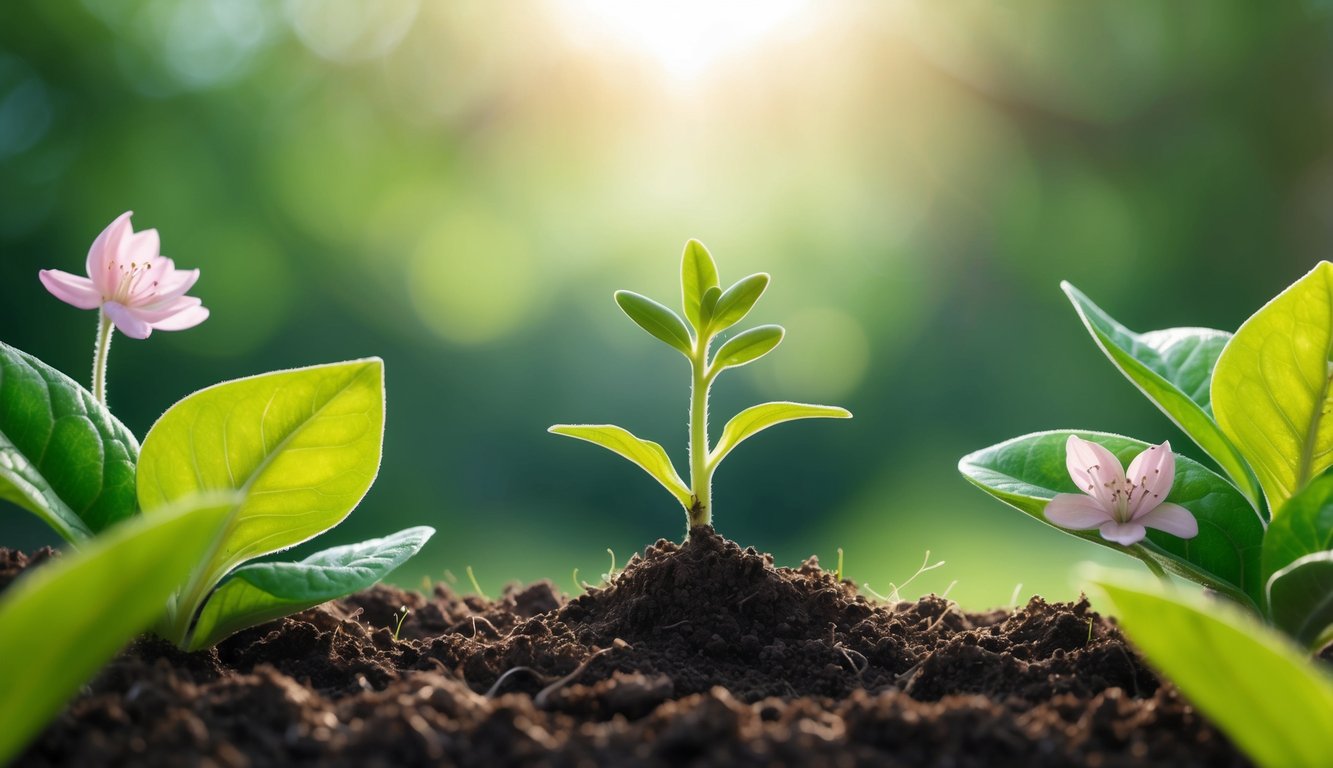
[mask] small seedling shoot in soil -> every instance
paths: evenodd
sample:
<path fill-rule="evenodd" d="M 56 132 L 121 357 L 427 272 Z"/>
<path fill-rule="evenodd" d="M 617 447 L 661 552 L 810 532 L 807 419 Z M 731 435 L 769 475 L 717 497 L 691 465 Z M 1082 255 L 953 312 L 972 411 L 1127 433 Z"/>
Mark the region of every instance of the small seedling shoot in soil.
<path fill-rule="evenodd" d="M 673 494 L 686 511 L 690 528 L 712 524 L 712 477 L 721 461 L 742 441 L 767 428 L 787 421 L 811 418 L 851 418 L 851 413 L 844 408 L 782 401 L 765 403 L 747 408 L 731 419 L 724 427 L 718 442 L 711 446 L 708 433 L 709 395 L 712 384 L 723 371 L 749 364 L 771 352 L 781 341 L 785 332 L 781 325 L 761 325 L 730 336 L 714 352 L 712 344 L 721 334 L 743 320 L 769 285 L 769 275 L 756 272 L 721 290 L 716 263 L 705 247 L 694 239 L 685 245 L 681 271 L 681 296 L 685 319 L 669 308 L 643 295 L 621 289 L 613 295 L 620 309 L 646 332 L 675 349 L 688 360 L 691 372 L 688 451 L 691 482 L 686 486 L 661 444 L 639 438 L 616 425 L 554 425 L 548 431 L 595 443 L 637 464 Z"/>
<path fill-rule="evenodd" d="M 395 642 L 399 641 L 402 627 L 405 620 L 410 613 L 410 611 L 406 606 L 402 606 L 397 613 L 397 619 L 394 631 L 392 637 Z"/>

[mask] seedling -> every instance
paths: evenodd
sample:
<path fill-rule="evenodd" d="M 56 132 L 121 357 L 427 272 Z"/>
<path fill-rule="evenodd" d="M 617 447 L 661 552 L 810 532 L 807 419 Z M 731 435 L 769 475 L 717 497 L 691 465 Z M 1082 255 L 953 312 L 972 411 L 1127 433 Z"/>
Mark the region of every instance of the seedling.
<path fill-rule="evenodd" d="M 1333 422 L 1326 417 L 1333 406 L 1333 264 L 1324 261 L 1249 318 L 1234 335 L 1209 328 L 1176 328 L 1140 334 L 1123 327 L 1069 283 L 1062 285 L 1092 338 L 1115 366 L 1213 460 L 1221 473 L 1170 450 L 1169 442 L 1154 446 L 1115 434 L 1065 430 L 1030 434 L 971 454 L 960 460 L 961 473 L 986 492 L 1033 517 L 1079 537 L 1135 556 L 1160 575 L 1170 572 L 1198 582 L 1259 614 L 1305 646 L 1315 648 L 1333 637 Z"/>
<path fill-rule="evenodd" d="M 410 613 L 410 611 L 406 606 L 402 606 L 397 613 L 398 617 L 392 637 L 395 642 L 399 641 L 401 629 L 405 620 Z"/>
<path fill-rule="evenodd" d="M 483 599 L 489 601 L 490 599 L 483 590 L 482 590 L 476 577 L 472 566 L 469 565 L 465 567 L 467 575 L 475 594 Z"/>
<path fill-rule="evenodd" d="M 714 352 L 711 347 L 714 340 L 741 321 L 755 305 L 771 280 L 766 273 L 751 274 L 722 291 L 715 261 L 702 244 L 692 239 L 685 245 L 681 273 L 681 295 L 685 319 L 666 306 L 632 291 L 618 290 L 613 297 L 623 312 L 646 332 L 681 353 L 690 363 L 689 442 L 690 485 L 684 483 L 661 444 L 642 439 L 615 425 L 554 425 L 548 431 L 595 443 L 635 463 L 668 490 L 686 510 L 689 528 L 711 524 L 713 508 L 711 494 L 712 477 L 719 464 L 738 444 L 764 429 L 787 421 L 810 418 L 851 418 L 851 412 L 839 407 L 774 401 L 746 408 L 726 424 L 716 445 L 710 446 L 708 431 L 708 401 L 711 385 L 723 371 L 749 364 L 771 352 L 781 341 L 786 331 L 779 325 L 761 325 L 731 336 Z"/>

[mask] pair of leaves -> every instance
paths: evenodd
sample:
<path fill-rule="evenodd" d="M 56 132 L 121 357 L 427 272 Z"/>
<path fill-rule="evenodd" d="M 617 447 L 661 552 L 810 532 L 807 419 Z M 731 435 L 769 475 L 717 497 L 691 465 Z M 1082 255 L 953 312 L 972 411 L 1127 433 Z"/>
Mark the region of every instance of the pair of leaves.
<path fill-rule="evenodd" d="M 1150 529 L 1138 552 L 1168 569 L 1258 608 L 1265 600 L 1259 560 L 1264 534 L 1264 522 L 1231 483 L 1197 462 L 1177 454 L 1175 481 L 1167 500 L 1187 508 L 1198 521 L 1199 535 L 1189 540 Z M 1065 445 L 1071 433 L 1099 444 L 1111 451 L 1123 465 L 1150 446 L 1144 442 L 1113 434 L 1062 430 L 1027 435 L 966 455 L 958 466 L 966 478 L 991 495 L 1038 520 L 1046 522 L 1043 511 L 1057 493 L 1079 493 L 1066 468 Z M 1103 539 L 1097 530 L 1079 531 L 1058 528 L 1065 533 L 1123 552 L 1126 548 Z"/>
<path fill-rule="evenodd" d="M 1333 680 L 1286 640 L 1233 607 L 1175 593 L 1164 593 L 1160 585 L 1100 572 L 1093 581 L 1139 650 L 1261 767 L 1292 768 L 1325 766 L 1333 750 Z"/>
<path fill-rule="evenodd" d="M 1264 541 L 1262 558 L 1263 572 L 1271 618 L 1276 625 L 1307 646 L 1317 645 L 1333 623 L 1333 474 L 1325 474 L 1292 497 L 1271 523 Z"/>
<path fill-rule="evenodd" d="M 136 509 L 134 477 L 139 446 L 132 433 L 109 413 L 88 391 L 60 372 L 28 354 L 0 342 L 0 497 L 32 511 L 66 540 L 77 545 L 134 513 Z"/>
<path fill-rule="evenodd" d="M 82 547 L 23 576 L 0 597 L 0 724 L 0 765 L 6 764 L 55 715 L 66 701 L 134 636 L 148 627 L 162 612 L 170 594 L 187 579 L 193 567 L 213 548 L 237 501 L 231 494 L 216 494 L 189 498 L 149 516 L 140 516 L 114 526 Z"/>
<path fill-rule="evenodd" d="M 335 597 L 333 584 L 354 591 L 373 582 L 420 547 L 430 533 L 420 528 L 391 538 L 321 553 L 305 563 L 240 569 L 234 586 L 213 589 L 238 564 L 300 543 L 340 523 L 359 502 L 373 482 L 379 468 L 384 424 L 383 364 L 378 358 L 267 374 L 220 384 L 193 394 L 169 409 L 147 434 L 139 462 L 138 497 L 145 516 L 153 517 L 176 501 L 207 490 L 235 491 L 236 505 L 217 547 L 200 561 L 191 578 L 172 600 L 165 632 L 182 647 L 202 648 L 238 629 Z M 191 631 L 197 615 L 200 625 Z"/>

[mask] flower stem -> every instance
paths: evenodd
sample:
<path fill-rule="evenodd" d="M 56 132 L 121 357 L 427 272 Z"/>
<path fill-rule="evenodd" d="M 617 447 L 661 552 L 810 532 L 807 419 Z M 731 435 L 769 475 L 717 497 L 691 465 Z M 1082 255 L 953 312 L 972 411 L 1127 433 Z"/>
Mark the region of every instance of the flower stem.
<path fill-rule="evenodd" d="M 114 324 L 105 311 L 99 311 L 99 326 L 94 355 L 92 386 L 92 392 L 97 401 L 104 405 L 106 404 L 106 375 L 110 344 L 114 329 Z"/>
<path fill-rule="evenodd" d="M 1163 568 L 1146 550 L 1142 545 L 1133 545 L 1133 554 L 1141 560 L 1147 567 L 1163 584 L 1170 585 L 1171 583 L 1170 579 Z"/>
<path fill-rule="evenodd" d="M 693 378 L 691 391 L 689 456 L 691 467 L 691 487 L 694 503 L 688 513 L 690 528 L 711 523 L 711 472 L 708 466 L 709 442 L 707 431 L 708 396 L 712 378 L 707 376 L 707 359 L 708 337 L 701 333 L 695 343 L 695 352 L 691 360 Z"/>

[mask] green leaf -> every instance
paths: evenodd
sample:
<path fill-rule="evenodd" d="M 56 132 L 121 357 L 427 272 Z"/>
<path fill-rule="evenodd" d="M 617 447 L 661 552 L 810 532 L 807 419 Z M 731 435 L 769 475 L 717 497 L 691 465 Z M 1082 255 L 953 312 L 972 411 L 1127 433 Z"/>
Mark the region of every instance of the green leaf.
<path fill-rule="evenodd" d="M 258 563 L 238 567 L 208 598 L 194 628 L 189 650 L 200 650 L 214 645 L 237 631 L 298 612 L 370 587 L 416 554 L 435 532 L 433 528 L 423 526 L 408 529 L 389 536 L 321 551 L 299 562 Z"/>
<path fill-rule="evenodd" d="M 163 611 L 170 593 L 186 580 L 193 566 L 208 555 L 236 502 L 228 495 L 211 495 L 185 500 L 150 517 L 138 516 L 113 527 L 84 546 L 26 574 L 0 596 L 0 715 L 0 764 L 5 764 L 23 748 L 80 688 L 135 635 L 149 626 Z"/>
<path fill-rule="evenodd" d="M 189 620 L 211 587 L 237 564 L 300 543 L 340 523 L 360 501 L 378 473 L 384 426 L 383 364 L 377 358 L 266 374 L 220 384 L 192 394 L 169 409 L 152 428 L 145 439 L 139 465 L 138 494 L 143 513 L 150 516 L 166 504 L 204 490 L 237 490 L 243 497 L 219 549 L 197 570 L 197 577 L 179 600 L 172 618 L 176 642 L 183 642 Z"/>
<path fill-rule="evenodd" d="M 740 322 L 750 311 L 765 291 L 770 281 L 770 276 L 765 273 L 756 273 L 741 279 L 724 291 L 718 299 L 714 309 L 710 327 L 713 332 L 720 332 Z"/>
<path fill-rule="evenodd" d="M 1333 265 L 1324 261 L 1253 315 L 1241 327 L 1221 353 L 1214 371 L 1211 398 L 1218 424 L 1254 470 L 1275 516 L 1290 497 L 1333 464 L 1333 419 L 1326 418 L 1330 408 L 1330 357 L 1333 352 Z"/>
<path fill-rule="evenodd" d="M 1177 328 L 1138 334 L 1118 323 L 1071 284 L 1064 282 L 1062 286 L 1093 339 L 1116 367 L 1175 424 L 1195 441 L 1227 474 L 1246 497 L 1258 508 L 1260 504 L 1260 491 L 1253 473 L 1232 443 L 1221 430 L 1213 418 L 1210 397 L 1212 374 L 1219 355 L 1232 335 L 1222 331 L 1200 328 Z"/>
<path fill-rule="evenodd" d="M 711 326 L 716 306 L 721 295 L 721 288 L 714 286 L 706 290 L 701 300 L 701 320 L 705 326 Z"/>
<path fill-rule="evenodd" d="M 684 321 L 669 308 L 642 295 L 630 291 L 622 290 L 614 294 L 615 300 L 625 314 L 639 326 L 653 336 L 675 348 L 688 358 L 692 355 L 693 342 Z"/>
<path fill-rule="evenodd" d="M 1141 652 L 1258 765 L 1273 768 L 1325 767 L 1333 750 L 1333 680 L 1281 636 L 1230 605 L 1179 592 L 1163 593 L 1161 586 L 1119 576 L 1102 575 L 1094 579 L 1129 636 Z"/>
<path fill-rule="evenodd" d="M 743 366 L 760 358 L 772 350 L 782 341 L 785 331 L 780 325 L 763 325 L 737 334 L 723 343 L 714 356 L 711 368 L 712 375 L 727 368 Z"/>
<path fill-rule="evenodd" d="M 1333 551 L 1323 551 L 1301 557 L 1275 573 L 1268 583 L 1268 599 L 1273 623 L 1305 646 L 1314 646 L 1333 623 Z"/>
<path fill-rule="evenodd" d="M 1308 485 L 1289 500 L 1274 518 L 1264 538 L 1262 555 L 1263 575 L 1265 584 L 1278 571 L 1304 556 L 1333 549 L 1333 475 L 1326 474 Z"/>
<path fill-rule="evenodd" d="M 698 241 L 691 238 L 685 246 L 682 262 L 682 296 L 684 313 L 701 336 L 707 324 L 706 315 L 703 309 L 703 299 L 706 292 L 718 286 L 718 272 L 714 259 L 705 247 Z"/>
<path fill-rule="evenodd" d="M 728 453 L 743 441 L 763 430 L 781 423 L 800 419 L 821 418 L 851 418 L 852 414 L 844 408 L 839 407 L 780 401 L 760 404 L 745 409 L 728 421 L 717 444 L 709 455 L 708 467 L 716 467 Z"/>
<path fill-rule="evenodd" d="M 0 497 L 32 511 L 65 539 L 77 545 L 136 511 L 134 480 L 139 446 L 133 434 L 110 414 L 89 392 L 60 372 L 28 354 L 0 342 Z"/>
<path fill-rule="evenodd" d="M 1199 535 L 1187 540 L 1151 528 L 1140 545 L 1144 553 L 1167 569 L 1241 600 L 1261 607 L 1264 599 L 1259 557 L 1264 533 L 1263 521 L 1236 488 L 1220 476 L 1192 459 L 1176 454 L 1176 478 L 1167 500 L 1188 508 L 1198 521 Z M 1114 434 L 1063 430 L 1026 435 L 970 454 L 961 460 L 958 468 L 968 480 L 1001 501 L 1050 526 L 1043 513 L 1048 501 L 1059 493 L 1079 493 L 1066 468 L 1066 443 L 1071 433 L 1106 447 L 1125 465 L 1149 444 Z M 1104 539 L 1097 530 L 1079 531 L 1053 526 L 1067 534 L 1123 552 L 1134 552 Z"/>
<path fill-rule="evenodd" d="M 669 457 L 660 444 L 638 438 L 628 431 L 615 425 L 554 425 L 547 430 L 551 433 L 575 438 L 599 445 L 631 461 L 649 474 L 671 493 L 688 511 L 693 505 L 692 493 L 677 473 Z"/>

